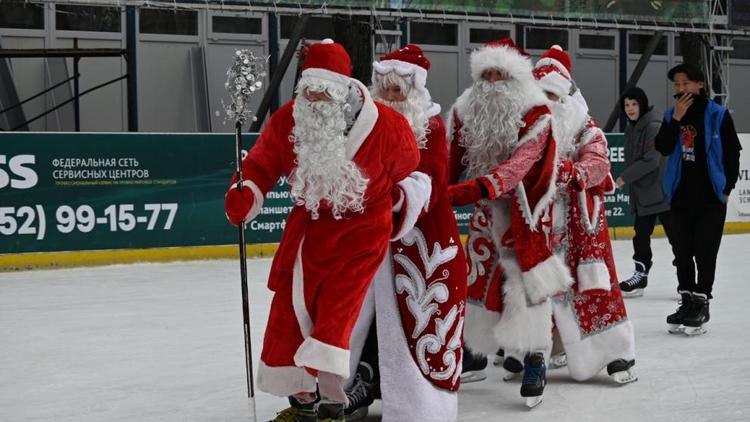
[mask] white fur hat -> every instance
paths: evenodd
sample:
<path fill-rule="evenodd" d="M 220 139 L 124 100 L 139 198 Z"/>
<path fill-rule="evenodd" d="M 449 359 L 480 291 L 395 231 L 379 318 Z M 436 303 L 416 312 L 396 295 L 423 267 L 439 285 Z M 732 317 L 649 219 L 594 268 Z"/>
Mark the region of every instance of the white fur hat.
<path fill-rule="evenodd" d="M 516 46 L 512 39 L 508 37 L 500 40 L 490 42 L 486 44 L 481 48 L 471 53 L 470 63 L 471 71 L 471 75 L 474 81 L 481 80 L 483 72 L 489 69 L 498 69 L 503 71 L 513 78 L 522 80 L 531 78 L 532 64 L 526 52 Z"/>

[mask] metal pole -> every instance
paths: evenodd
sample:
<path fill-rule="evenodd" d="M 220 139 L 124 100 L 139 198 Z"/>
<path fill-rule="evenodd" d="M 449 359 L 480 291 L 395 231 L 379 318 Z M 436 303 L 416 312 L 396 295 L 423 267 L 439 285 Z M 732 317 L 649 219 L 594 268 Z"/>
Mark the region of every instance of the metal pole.
<path fill-rule="evenodd" d="M 621 112 L 620 104 L 623 100 L 624 92 L 631 87 L 635 86 L 646 67 L 651 57 L 655 51 L 663 34 L 661 31 L 656 31 L 647 45 L 638 62 L 625 87 L 620 93 L 606 124 L 603 128 L 604 133 L 610 132 L 613 128 L 619 117 Z"/>
<path fill-rule="evenodd" d="M 310 15 L 304 14 L 299 16 L 298 20 L 280 61 L 279 65 L 271 76 L 271 80 L 269 86 L 262 99 L 256 117 L 258 119 L 253 122 L 250 128 L 250 132 L 258 132 L 264 120 L 270 105 L 272 95 L 277 92 L 281 82 L 303 33 L 305 27 Z"/>
<path fill-rule="evenodd" d="M 73 72 L 75 76 L 74 79 L 74 90 L 73 94 L 74 98 L 74 113 L 75 131 L 80 133 L 80 114 L 79 85 L 79 63 L 80 57 L 73 57 Z M 74 49 L 78 49 L 78 38 L 76 37 L 73 41 Z"/>
<path fill-rule="evenodd" d="M 137 39 L 136 16 L 136 7 L 132 6 L 126 6 L 126 24 L 127 76 L 128 74 L 127 85 L 128 131 L 133 132 L 138 132 L 138 106 L 137 83 Z"/>
<path fill-rule="evenodd" d="M 278 66 L 279 56 L 279 42 L 278 17 L 275 13 L 271 13 L 268 15 L 269 45 L 269 71 L 271 75 L 275 74 Z M 280 105 L 280 102 L 278 93 L 278 89 L 275 89 L 271 98 L 270 107 L 270 112 L 273 113 L 277 110 Z"/>

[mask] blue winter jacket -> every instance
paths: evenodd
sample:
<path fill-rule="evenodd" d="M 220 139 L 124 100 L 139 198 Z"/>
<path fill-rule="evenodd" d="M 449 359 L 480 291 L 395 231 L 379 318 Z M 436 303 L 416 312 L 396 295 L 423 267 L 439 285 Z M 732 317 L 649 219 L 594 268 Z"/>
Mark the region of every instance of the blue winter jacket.
<path fill-rule="evenodd" d="M 706 158 L 709 174 L 714 192 L 717 197 L 722 203 L 726 203 L 726 198 L 723 192 L 726 185 L 726 177 L 724 169 L 722 140 L 720 131 L 722 121 L 728 109 L 709 99 L 704 115 L 705 141 Z M 663 188 L 669 202 L 670 202 L 680 183 L 682 166 L 682 146 L 679 137 L 675 141 L 675 148 L 669 159 L 663 182 Z M 671 107 L 664 112 L 664 119 L 667 124 L 671 121 L 674 107 Z"/>

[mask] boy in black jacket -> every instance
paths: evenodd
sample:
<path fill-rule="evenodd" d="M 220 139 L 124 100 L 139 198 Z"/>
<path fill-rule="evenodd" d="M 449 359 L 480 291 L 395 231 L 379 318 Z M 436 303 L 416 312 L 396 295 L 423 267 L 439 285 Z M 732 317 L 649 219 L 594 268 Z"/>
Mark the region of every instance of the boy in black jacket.
<path fill-rule="evenodd" d="M 677 311 L 667 317 L 670 332 L 684 332 L 689 335 L 705 333 L 703 326 L 709 319 L 709 302 L 714 281 L 716 262 L 726 215 L 726 202 L 738 178 L 740 145 L 731 116 L 727 109 L 707 97 L 704 87 L 704 74 L 689 64 L 680 64 L 669 71 L 668 76 L 673 85 L 676 100 L 675 105 L 666 111 L 661 127 L 655 139 L 656 149 L 663 155 L 670 156 L 664 178 L 664 191 L 671 203 L 678 281 L 682 302 Z"/>

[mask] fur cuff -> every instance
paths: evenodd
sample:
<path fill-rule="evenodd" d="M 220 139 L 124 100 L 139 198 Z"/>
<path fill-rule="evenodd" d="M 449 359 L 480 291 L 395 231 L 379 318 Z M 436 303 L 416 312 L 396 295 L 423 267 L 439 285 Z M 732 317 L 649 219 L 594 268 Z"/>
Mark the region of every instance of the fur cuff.
<path fill-rule="evenodd" d="M 591 290 L 597 290 L 610 291 L 611 288 L 609 271 L 606 265 L 603 261 L 592 261 L 594 262 L 578 263 L 577 272 L 578 292 L 585 292 Z"/>
<path fill-rule="evenodd" d="M 404 199 L 398 217 L 398 221 L 394 221 L 394 233 L 391 240 L 398 240 L 412 229 L 423 211 L 426 211 L 428 206 L 432 188 L 431 179 L 427 174 L 415 171 L 411 173 L 408 177 L 397 183 L 403 192 Z"/>
<path fill-rule="evenodd" d="M 508 351 L 517 351 L 523 354 L 537 350 L 548 350 L 552 344 L 552 306 L 550 300 L 545 300 L 536 305 L 528 304 L 523 282 L 516 273 L 505 280 L 503 287 L 503 312 L 500 320 L 493 330 L 493 334 L 499 345 Z"/>
<path fill-rule="evenodd" d="M 489 335 L 500 320 L 501 313 L 488 310 L 480 304 L 472 302 L 468 302 L 465 313 L 464 340 L 469 347 L 474 351 L 478 351 L 492 356 L 497 352 L 498 344 L 496 340 L 493 336 Z"/>
<path fill-rule="evenodd" d="M 285 366 L 275 367 L 267 366 L 262 360 L 258 368 L 257 385 L 260 390 L 277 396 L 284 397 L 303 392 L 315 392 L 317 387 L 315 378 L 307 372 L 304 368 L 292 366 Z"/>
<path fill-rule="evenodd" d="M 533 304 L 537 304 L 554 295 L 567 289 L 574 282 L 567 267 L 557 256 L 553 255 L 541 262 L 528 271 L 521 274 L 523 284 L 529 303 Z"/>
<path fill-rule="evenodd" d="M 307 337 L 298 349 L 294 357 L 294 361 L 297 366 L 310 368 L 315 370 L 328 372 L 340 376 L 344 379 L 349 378 L 349 350 L 344 349 L 324 343 L 312 337 Z"/>

